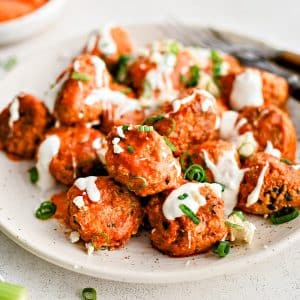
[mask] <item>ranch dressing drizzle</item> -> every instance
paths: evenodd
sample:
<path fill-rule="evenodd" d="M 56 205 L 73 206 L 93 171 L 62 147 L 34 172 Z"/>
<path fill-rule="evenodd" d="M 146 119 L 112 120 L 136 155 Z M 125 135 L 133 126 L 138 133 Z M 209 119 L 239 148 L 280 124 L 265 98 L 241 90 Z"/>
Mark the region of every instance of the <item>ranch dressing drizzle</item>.
<path fill-rule="evenodd" d="M 92 146 L 92 148 L 96 151 L 99 158 L 102 164 L 106 165 L 105 154 L 106 156 L 107 148 L 107 142 L 105 138 L 97 138 L 93 141 Z"/>
<path fill-rule="evenodd" d="M 213 174 L 215 182 L 221 183 L 225 185 L 225 189 L 222 195 L 224 201 L 224 205 L 225 215 L 228 216 L 236 205 L 241 182 L 247 169 L 240 169 L 236 160 L 235 155 L 235 149 L 223 151 L 223 155 L 219 158 L 217 163 L 215 164 L 211 161 L 208 154 L 206 150 L 203 150 L 204 158 L 205 162 L 207 166 Z"/>
<path fill-rule="evenodd" d="M 203 187 L 208 187 L 212 189 L 215 194 L 219 197 L 221 197 L 221 186 L 218 184 L 199 183 L 195 183 L 189 182 L 191 183 L 187 183 L 172 191 L 165 200 L 162 208 L 164 216 L 169 220 L 173 220 L 178 217 L 184 216 L 184 214 L 179 207 L 182 204 L 186 205 L 190 209 L 196 214 L 199 208 L 200 207 L 206 205 L 206 198 L 201 194 L 200 189 Z M 185 194 L 189 195 L 183 200 L 177 198 L 182 195 Z"/>
<path fill-rule="evenodd" d="M 105 72 L 106 70 L 106 66 L 103 60 L 96 56 L 92 56 L 91 59 L 92 62 L 95 68 L 96 74 L 96 83 L 97 87 L 107 86 L 108 84 L 108 78 Z"/>
<path fill-rule="evenodd" d="M 262 81 L 261 76 L 259 72 L 255 70 L 248 69 L 235 77 L 232 90 L 230 97 L 230 103 L 231 107 L 235 110 L 239 110 L 246 106 L 260 106 L 264 104 L 264 101 L 262 91 Z"/>
<path fill-rule="evenodd" d="M 92 202 L 96 202 L 100 201 L 101 197 L 101 196 L 100 192 L 96 184 L 97 177 L 93 176 L 89 176 L 89 177 L 82 178 L 78 178 L 75 182 L 74 185 L 79 189 L 82 191 L 86 191 L 89 198 Z"/>
<path fill-rule="evenodd" d="M 113 26 L 110 24 L 106 24 L 100 31 L 100 38 L 98 44 L 98 46 L 101 51 L 104 55 L 112 55 L 116 53 L 117 53 L 117 46 L 112 36 L 111 35 L 111 31 L 114 26 Z"/>
<path fill-rule="evenodd" d="M 20 119 L 19 108 L 20 105 L 18 96 L 16 96 L 13 100 L 9 107 L 9 111 L 10 115 L 8 122 L 9 127 L 12 129 L 13 127 L 14 122 L 15 122 Z"/>
<path fill-rule="evenodd" d="M 247 200 L 246 207 L 249 207 L 254 204 L 258 201 L 261 189 L 264 182 L 264 177 L 267 170 L 269 166 L 269 162 L 267 162 L 265 166 L 263 168 L 261 172 L 257 181 L 257 183 L 255 187 L 252 192 L 248 195 Z"/>
<path fill-rule="evenodd" d="M 275 157 L 280 158 L 281 156 L 281 154 L 280 149 L 279 151 L 276 147 L 275 149 L 271 141 L 267 141 L 267 143 L 266 147 L 264 151 L 266 153 L 274 156 Z"/>
<path fill-rule="evenodd" d="M 36 167 L 38 171 L 39 177 L 39 181 L 38 179 L 37 184 L 41 189 L 45 190 L 49 189 L 55 185 L 55 181 L 51 174 L 50 173 L 49 167 L 52 160 L 57 154 L 59 152 L 60 144 L 60 138 L 56 135 L 50 135 L 41 143 L 38 151 L 37 158 L 37 162 Z"/>

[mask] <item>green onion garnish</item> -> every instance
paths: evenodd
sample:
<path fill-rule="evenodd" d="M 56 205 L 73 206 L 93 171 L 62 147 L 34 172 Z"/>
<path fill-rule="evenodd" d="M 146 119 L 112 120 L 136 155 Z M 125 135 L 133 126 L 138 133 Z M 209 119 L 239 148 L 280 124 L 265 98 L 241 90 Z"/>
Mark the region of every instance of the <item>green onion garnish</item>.
<path fill-rule="evenodd" d="M 36 210 L 35 215 L 38 219 L 40 219 L 44 220 L 48 219 L 55 214 L 56 210 L 56 206 L 53 202 L 49 201 L 45 201 L 41 203 L 40 207 Z"/>
<path fill-rule="evenodd" d="M 127 77 L 128 70 L 127 66 L 130 59 L 130 57 L 126 55 L 121 55 L 117 63 L 116 69 L 116 73 L 115 78 L 118 83 L 124 83 Z"/>
<path fill-rule="evenodd" d="M 197 164 L 192 164 L 194 165 L 189 166 L 187 170 L 186 170 L 184 174 L 184 178 L 190 180 L 194 180 L 200 182 L 205 182 L 207 178 L 206 175 L 206 173 L 202 166 Z"/>
<path fill-rule="evenodd" d="M 18 285 L 10 284 L 12 283 L 2 282 L 0 280 L 0 299 L 5 300 L 29 300 L 29 296 L 28 291 L 23 287 Z"/>
<path fill-rule="evenodd" d="M 212 51 L 211 49 L 211 59 L 213 63 L 213 71 L 212 69 L 214 79 L 216 80 L 221 74 L 223 59 L 219 53 L 218 51 L 213 49 Z"/>
<path fill-rule="evenodd" d="M 147 181 L 144 177 L 140 176 L 132 176 L 129 180 L 127 184 L 128 189 L 132 191 L 135 191 L 143 189 L 147 186 Z"/>
<path fill-rule="evenodd" d="M 242 211 L 236 211 L 234 210 L 229 216 L 235 215 L 239 217 L 242 221 L 245 221 L 246 220 L 245 216 Z"/>
<path fill-rule="evenodd" d="M 176 55 L 178 54 L 180 50 L 180 46 L 179 45 L 176 41 L 172 41 L 168 46 L 169 46 L 168 48 L 168 52 L 172 54 Z"/>
<path fill-rule="evenodd" d="M 187 152 L 183 152 L 185 153 L 181 154 L 180 159 L 179 159 L 182 170 L 185 172 L 192 162 L 192 156 Z"/>
<path fill-rule="evenodd" d="M 156 116 L 153 116 L 146 119 L 143 123 L 143 125 L 147 124 L 148 125 L 152 125 L 157 122 L 162 120 L 166 118 L 164 117 L 166 116 L 160 115 Z"/>
<path fill-rule="evenodd" d="M 237 224 L 227 221 L 225 221 L 225 225 L 228 227 L 233 228 L 238 230 L 242 230 L 243 228 L 243 227 Z"/>
<path fill-rule="evenodd" d="M 130 153 L 134 153 L 134 148 L 132 146 L 128 145 L 127 147 L 127 151 Z"/>
<path fill-rule="evenodd" d="M 85 288 L 82 290 L 81 299 L 84 300 L 96 300 L 97 298 L 97 294 L 95 289 L 93 288 Z"/>
<path fill-rule="evenodd" d="M 165 142 L 169 148 L 170 148 L 172 152 L 176 151 L 176 147 L 168 138 L 164 136 L 165 137 L 163 137 Z"/>
<path fill-rule="evenodd" d="M 122 128 L 123 131 L 128 131 L 129 129 L 129 125 L 123 125 Z"/>
<path fill-rule="evenodd" d="M 200 219 L 196 216 L 192 210 L 184 204 L 180 204 L 179 207 L 182 212 L 189 218 L 191 219 L 194 224 L 198 225 L 200 223 Z"/>
<path fill-rule="evenodd" d="M 216 243 L 215 243 L 212 248 L 212 252 L 215 254 L 220 257 L 224 257 L 228 255 L 230 251 L 230 242 L 228 241 L 220 241 Z"/>
<path fill-rule="evenodd" d="M 184 82 L 186 87 L 188 88 L 191 87 L 195 87 L 197 85 L 200 78 L 200 70 L 199 66 L 195 65 L 194 65 L 189 68 L 190 75 L 189 79 Z"/>
<path fill-rule="evenodd" d="M 283 158 L 281 158 L 280 161 L 288 165 L 293 165 L 293 161 L 292 163 L 290 160 Z"/>
<path fill-rule="evenodd" d="M 187 198 L 188 196 L 188 194 L 186 193 L 184 193 L 178 196 L 179 201 L 180 200 L 183 200 Z"/>
<path fill-rule="evenodd" d="M 150 132 L 154 130 L 153 126 L 141 125 L 139 125 L 137 129 L 138 129 L 139 132 Z"/>
<path fill-rule="evenodd" d="M 15 57 L 11 57 L 6 60 L 1 62 L 0 63 L 0 67 L 2 67 L 6 72 L 7 70 L 7 72 L 11 70 L 16 66 L 17 62 L 17 58 Z"/>
<path fill-rule="evenodd" d="M 32 183 L 36 183 L 39 179 L 39 176 L 38 171 L 36 167 L 33 167 L 28 170 L 28 171 L 30 175 L 30 180 Z"/>
<path fill-rule="evenodd" d="M 276 225 L 285 223 L 290 221 L 298 217 L 299 216 L 299 212 L 298 208 L 292 207 L 285 207 L 280 210 L 271 214 L 270 217 L 271 222 Z"/>
<path fill-rule="evenodd" d="M 89 75 L 82 73 L 78 73 L 80 72 L 73 71 L 71 75 L 71 79 L 77 80 L 85 82 L 87 82 L 91 80 L 91 77 Z"/>
<path fill-rule="evenodd" d="M 161 135 L 169 136 L 174 130 L 176 126 L 176 123 L 174 119 L 172 118 L 166 118 L 166 117 L 162 115 L 160 115 L 156 116 L 150 117 L 144 121 L 144 124 L 151 125 L 153 125 L 156 130 L 158 130 Z M 159 131 L 155 126 L 155 124 L 160 121 L 161 121 L 164 120 L 163 123 L 164 124 L 165 122 L 169 122 L 170 124 L 167 128 L 166 130 L 162 131 L 162 128 L 159 128 Z"/>

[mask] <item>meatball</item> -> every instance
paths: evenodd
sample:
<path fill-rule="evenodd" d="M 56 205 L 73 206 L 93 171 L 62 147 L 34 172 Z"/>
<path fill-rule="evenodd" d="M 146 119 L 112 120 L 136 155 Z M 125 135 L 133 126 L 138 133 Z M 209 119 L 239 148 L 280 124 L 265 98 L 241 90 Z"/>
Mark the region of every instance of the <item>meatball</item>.
<path fill-rule="evenodd" d="M 37 98 L 29 94 L 21 93 L 15 97 L 11 103 L 0 113 L 0 148 L 9 154 L 21 159 L 30 159 L 34 157 L 37 148 L 46 131 L 52 124 L 52 119 L 45 105 Z"/>
<path fill-rule="evenodd" d="M 103 61 L 98 57 L 87 54 L 83 54 L 75 58 L 70 71 L 67 73 L 69 77 L 63 84 L 55 103 L 54 114 L 57 119 L 61 124 L 69 126 L 76 124 L 83 124 L 87 122 L 98 122 L 102 111 L 102 105 L 99 100 L 99 96 L 95 91 L 95 89 L 109 86 L 110 76 Z"/>
<path fill-rule="evenodd" d="M 95 175 L 99 172 L 103 172 L 103 166 L 106 149 L 106 143 L 105 136 L 100 132 L 92 128 L 80 127 L 62 127 L 52 129 L 47 135 L 45 140 L 41 143 L 37 157 L 37 166 L 41 182 L 39 185 L 46 188 L 47 183 L 44 183 L 44 171 L 51 174 L 57 181 L 65 185 L 71 185 L 76 178 L 91 175 L 91 174 Z M 55 142 L 57 141 L 56 151 L 53 152 L 54 146 L 50 141 Z M 51 155 L 48 159 L 49 160 L 45 166 L 45 159 L 47 161 L 47 156 L 50 151 L 52 151 Z M 54 141 L 51 140 L 55 137 Z"/>
<path fill-rule="evenodd" d="M 243 135 L 247 132 L 252 132 L 256 142 L 258 145 L 258 151 L 264 151 L 268 143 L 272 143 L 273 147 L 280 151 L 282 157 L 294 161 L 296 156 L 296 145 L 297 141 L 295 129 L 288 115 L 273 105 L 265 105 L 258 107 L 247 107 L 240 111 L 238 118 L 238 122 L 241 121 L 238 131 L 239 135 Z"/>
<path fill-rule="evenodd" d="M 258 152 L 244 162 L 244 166 L 247 171 L 241 184 L 239 196 L 238 207 L 244 211 L 249 213 L 261 215 L 268 214 L 279 210 L 285 207 L 300 207 L 300 172 L 289 165 L 281 161 L 277 158 L 266 153 Z"/>
<path fill-rule="evenodd" d="M 152 125 L 162 135 L 168 136 L 168 139 L 176 146 L 175 156 L 178 156 L 189 148 L 192 144 L 199 144 L 205 141 L 215 139 L 218 137 L 219 120 L 219 113 L 217 108 L 216 101 L 212 95 L 203 90 L 194 89 L 190 95 L 182 99 L 175 99 L 172 103 L 164 105 L 164 107 L 156 114 L 145 120 L 145 124 Z"/>
<path fill-rule="evenodd" d="M 169 190 L 152 197 L 146 208 L 146 213 L 152 229 L 150 236 L 153 246 L 162 252 L 170 256 L 179 257 L 188 256 L 207 251 L 214 243 L 222 239 L 227 234 L 227 230 L 224 220 L 224 204 L 221 198 L 221 191 L 220 186 L 216 184 L 200 183 L 193 182 L 182 185 L 175 190 Z M 182 211 L 182 204 L 187 210 Z M 188 209 L 189 216 L 185 214 Z M 193 218 L 190 217 L 192 211 Z"/>
<path fill-rule="evenodd" d="M 123 246 L 129 240 L 131 236 L 137 233 L 143 217 L 143 211 L 138 198 L 135 194 L 130 192 L 123 186 L 118 185 L 109 177 L 91 177 L 79 178 L 69 190 L 67 194 L 69 205 L 69 219 L 71 228 L 78 231 L 82 240 L 92 244 L 93 249 L 107 248 L 111 250 Z"/>
<path fill-rule="evenodd" d="M 132 53 L 133 49 L 133 45 L 128 33 L 125 29 L 119 26 L 112 26 L 106 25 L 98 32 L 93 32 L 90 37 L 86 45 L 83 50 L 84 53 L 89 53 L 93 55 L 99 56 L 109 65 L 117 63 L 121 55 L 128 55 Z"/>
<path fill-rule="evenodd" d="M 166 140 L 155 131 L 151 126 L 138 125 L 136 126 L 120 126 L 113 129 L 108 136 L 108 150 L 106 154 L 107 169 L 110 175 L 117 181 L 122 183 L 139 196 L 145 196 L 152 195 L 167 189 L 174 187 L 181 178 L 181 171 L 179 163 L 173 156 L 171 150 L 167 144 Z"/>
<path fill-rule="evenodd" d="M 228 75 L 221 77 L 222 97 L 231 103 L 232 108 L 238 110 L 247 105 L 251 105 L 251 103 L 244 103 L 247 102 L 253 102 L 253 105 L 272 104 L 281 108 L 284 108 L 289 95 L 288 89 L 288 85 L 285 79 L 274 74 L 260 70 L 247 68 L 237 73 L 229 73 Z M 239 94 L 232 94 L 237 80 L 239 81 Z M 252 94 L 248 101 L 244 97 L 247 97 L 246 91 Z M 259 104 L 255 104 L 258 100 L 254 98 L 258 98 L 262 102 Z M 235 100 L 231 97 L 237 98 Z"/>

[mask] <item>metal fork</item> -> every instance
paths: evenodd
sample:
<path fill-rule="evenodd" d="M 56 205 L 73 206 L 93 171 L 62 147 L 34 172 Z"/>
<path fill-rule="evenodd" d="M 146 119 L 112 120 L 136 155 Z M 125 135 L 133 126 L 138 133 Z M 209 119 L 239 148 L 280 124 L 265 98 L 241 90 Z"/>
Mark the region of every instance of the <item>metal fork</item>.
<path fill-rule="evenodd" d="M 215 29 L 207 27 L 191 27 L 184 24 L 173 18 L 169 18 L 171 19 L 166 23 L 158 25 L 158 28 L 163 35 L 169 38 L 175 39 L 181 42 L 185 45 L 195 46 L 199 46 L 207 48 L 218 49 L 236 57 L 243 65 L 254 67 L 265 70 L 285 78 L 290 86 L 290 92 L 293 97 L 300 100 L 300 77 L 295 72 L 279 66 L 269 60 L 276 59 L 281 51 L 265 46 L 265 45 L 253 42 L 245 42 L 245 40 L 241 43 L 234 41 Z"/>

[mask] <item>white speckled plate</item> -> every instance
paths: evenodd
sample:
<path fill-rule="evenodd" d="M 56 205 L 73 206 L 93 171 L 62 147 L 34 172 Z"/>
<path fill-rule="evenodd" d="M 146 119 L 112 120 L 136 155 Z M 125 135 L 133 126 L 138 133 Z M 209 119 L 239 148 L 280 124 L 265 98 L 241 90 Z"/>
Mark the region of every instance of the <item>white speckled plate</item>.
<path fill-rule="evenodd" d="M 64 235 L 61 227 L 54 221 L 40 221 L 34 217 L 35 209 L 44 198 L 29 181 L 27 170 L 34 163 L 26 162 L 18 163 L 8 160 L 4 154 L 0 152 L 0 228 L 4 233 L 18 244 L 39 257 L 65 268 L 81 273 L 103 278 L 121 281 L 157 283 L 196 280 L 230 272 L 255 263 L 264 258 L 292 244 L 292 242 L 300 238 L 300 218 L 289 223 L 277 226 L 270 225 L 269 221 L 256 217 L 248 217 L 257 225 L 257 231 L 252 247 L 244 246 L 232 248 L 229 256 L 220 260 L 210 253 L 187 258 L 170 258 L 161 254 L 152 248 L 146 233 L 139 237 L 132 238 L 125 248 L 111 252 L 100 251 L 91 256 L 86 255 L 85 251 L 80 246 L 71 244 Z M 42 98 L 55 77 L 66 64 L 66 57 L 76 53 L 80 48 L 85 38 L 77 38 L 49 48 L 17 66 L 7 77 L 0 82 L 0 108 L 2 109 L 16 93 L 22 90 L 34 93 Z M 145 25 L 141 26 L 133 26 L 129 28 L 135 40 L 142 44 L 155 38 L 160 38 L 160 34 L 156 31 L 155 26 Z M 300 119 L 300 105 L 291 100 L 294 121 Z"/>

